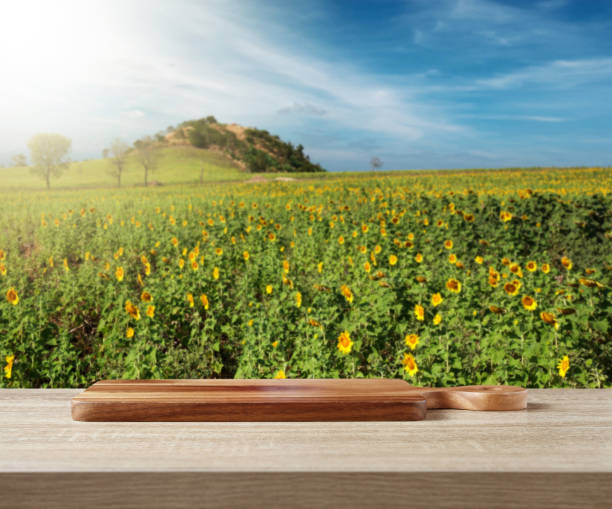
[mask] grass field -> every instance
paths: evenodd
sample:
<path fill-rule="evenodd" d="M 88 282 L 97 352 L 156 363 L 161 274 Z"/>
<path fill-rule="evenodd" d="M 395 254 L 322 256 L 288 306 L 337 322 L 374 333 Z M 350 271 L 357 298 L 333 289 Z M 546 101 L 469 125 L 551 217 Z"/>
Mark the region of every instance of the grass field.
<path fill-rule="evenodd" d="M 78 387 L 102 378 L 141 377 L 396 377 L 424 385 L 513 383 L 534 387 L 610 387 L 612 378 L 611 311 L 611 169 L 520 170 L 297 175 L 295 182 L 244 183 L 253 175 L 212 168 L 205 185 L 194 185 L 200 174 L 194 155 L 186 152 L 182 164 L 173 152 L 176 168 L 152 176 L 167 185 L 156 188 L 35 190 L 41 183 L 19 175 L 0 188 L 0 351 L 5 368 L 0 387 Z M 80 176 L 76 168 L 56 182 L 67 187 L 112 185 L 102 168 L 91 167 Z M 138 184 L 136 169 L 126 181 Z"/>
<path fill-rule="evenodd" d="M 149 181 L 156 181 L 165 185 L 199 182 L 202 167 L 204 180 L 210 182 L 225 180 L 239 180 L 251 178 L 249 174 L 242 171 L 222 154 L 189 146 L 172 146 L 159 149 L 158 169 L 149 176 Z M 113 167 L 109 159 L 97 159 L 95 160 L 73 162 L 70 166 L 60 177 L 52 179 L 52 188 L 61 189 L 80 187 L 90 188 L 103 187 L 116 187 L 116 178 L 109 174 Z M 26 166 L 16 168 L 0 168 L 0 189 L 15 189 L 28 190 L 41 189 L 45 187 L 44 181 L 31 173 Z M 144 178 L 143 169 L 133 156 L 128 158 L 122 179 L 122 185 L 126 187 L 142 185 Z"/>

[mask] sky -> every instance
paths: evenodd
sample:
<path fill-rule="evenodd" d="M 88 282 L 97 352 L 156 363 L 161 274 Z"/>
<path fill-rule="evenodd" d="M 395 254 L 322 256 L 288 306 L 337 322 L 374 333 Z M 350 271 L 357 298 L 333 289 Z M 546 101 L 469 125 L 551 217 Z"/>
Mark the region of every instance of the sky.
<path fill-rule="evenodd" d="M 7 164 L 15 153 L 27 153 L 27 141 L 38 132 L 56 132 L 72 138 L 72 159 L 96 158 L 117 136 L 128 142 L 186 120 L 213 115 L 221 122 L 264 128 L 295 144 L 301 143 L 312 160 L 333 171 L 366 170 L 375 155 L 383 161 L 383 169 L 475 168 L 612 165 L 612 1 L 534 0 L 530 1 L 472 0 L 286 0 L 166 1 L 154 0 L 0 0 L 0 163 Z"/>

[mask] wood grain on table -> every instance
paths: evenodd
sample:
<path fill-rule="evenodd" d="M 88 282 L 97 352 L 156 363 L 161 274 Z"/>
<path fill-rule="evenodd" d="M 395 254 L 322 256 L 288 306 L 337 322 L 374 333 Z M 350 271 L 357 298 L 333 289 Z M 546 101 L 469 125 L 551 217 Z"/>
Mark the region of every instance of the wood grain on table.
<path fill-rule="evenodd" d="M 354 505 L 376 507 L 407 505 L 414 507 L 513 507 L 534 503 L 541 507 L 609 507 L 612 496 L 612 390 L 529 390 L 528 410 L 516 412 L 477 412 L 454 410 L 430 410 L 425 421 L 365 422 L 272 422 L 104 423 L 71 421 L 69 400 L 81 390 L 5 390 L 0 392 L 0 507 L 108 507 L 120 500 L 125 507 L 290 506 L 299 507 Z"/>

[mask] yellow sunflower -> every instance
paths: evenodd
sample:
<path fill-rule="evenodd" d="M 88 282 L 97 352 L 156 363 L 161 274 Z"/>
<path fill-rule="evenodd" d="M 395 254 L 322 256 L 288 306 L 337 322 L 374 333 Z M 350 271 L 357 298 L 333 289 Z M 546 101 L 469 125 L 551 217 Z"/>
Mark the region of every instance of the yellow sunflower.
<path fill-rule="evenodd" d="M 206 294 L 202 294 L 200 297 L 200 301 L 201 301 L 203 307 L 207 310 L 209 309 L 209 302 L 208 298 Z"/>
<path fill-rule="evenodd" d="M 15 356 L 14 354 L 10 355 L 7 355 L 5 358 L 6 364 L 4 368 L 5 376 L 9 380 L 12 376 L 12 370 L 14 362 Z"/>
<path fill-rule="evenodd" d="M 514 263 L 512 263 L 509 267 L 510 271 L 517 276 L 522 278 L 523 276 L 522 270 L 520 266 L 518 264 Z"/>
<path fill-rule="evenodd" d="M 446 285 L 447 289 L 452 292 L 456 293 L 460 293 L 461 289 L 461 282 L 453 278 L 451 278 L 447 281 Z"/>
<path fill-rule="evenodd" d="M 344 296 L 347 302 L 352 303 L 354 299 L 354 296 L 350 288 L 346 285 L 342 285 L 340 289 L 341 294 Z"/>
<path fill-rule="evenodd" d="M 405 344 L 412 350 L 414 350 L 418 344 L 419 342 L 419 336 L 416 334 L 407 334 L 404 339 L 405 340 Z"/>
<path fill-rule="evenodd" d="M 424 309 L 422 305 L 416 304 L 414 308 L 414 312 L 417 320 L 422 321 L 424 321 Z"/>
<path fill-rule="evenodd" d="M 349 332 L 345 330 L 345 331 L 341 332 L 338 338 L 338 342 L 337 347 L 343 354 L 348 354 L 351 350 L 353 345 L 353 341 L 351 340 Z"/>
<path fill-rule="evenodd" d="M 540 317 L 546 324 L 553 325 L 554 328 L 557 329 L 559 328 L 559 323 L 558 323 L 554 314 L 549 312 L 544 312 L 544 311 L 540 313 Z"/>
<path fill-rule="evenodd" d="M 418 372 L 418 368 L 417 364 L 413 355 L 405 352 L 402 362 L 405 370 L 410 376 L 414 376 Z"/>
<path fill-rule="evenodd" d="M 6 297 L 7 301 L 13 305 L 17 305 L 19 302 L 19 297 L 17 291 L 12 287 L 10 288 L 9 288 L 6 294 Z"/>
<path fill-rule="evenodd" d="M 569 358 L 566 354 L 559 362 L 557 366 L 559 374 L 563 379 L 566 375 L 566 374 L 570 367 L 570 363 Z"/>
<path fill-rule="evenodd" d="M 125 310 L 133 319 L 138 320 L 140 319 L 140 313 L 138 307 L 133 304 L 130 300 L 127 300 L 125 304 Z"/>
<path fill-rule="evenodd" d="M 431 300 L 432 305 L 435 307 L 442 303 L 443 302 L 443 298 L 439 292 L 432 295 Z"/>
<path fill-rule="evenodd" d="M 513 282 L 509 282 L 504 284 L 504 289 L 506 293 L 512 296 L 513 296 L 517 295 L 519 288 Z"/>
<path fill-rule="evenodd" d="M 524 295 L 521 300 L 523 307 L 527 310 L 533 311 L 537 308 L 537 304 L 536 300 L 531 297 L 532 296 Z"/>

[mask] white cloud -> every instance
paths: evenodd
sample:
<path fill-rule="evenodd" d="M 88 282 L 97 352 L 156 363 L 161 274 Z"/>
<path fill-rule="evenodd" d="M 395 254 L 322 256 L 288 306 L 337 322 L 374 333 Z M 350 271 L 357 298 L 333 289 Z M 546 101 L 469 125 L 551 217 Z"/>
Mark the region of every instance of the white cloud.
<path fill-rule="evenodd" d="M 309 48 L 308 54 L 300 48 L 299 34 L 287 34 L 281 23 L 264 19 L 251 12 L 236 12 L 236 6 L 218 2 L 168 4 L 164 2 L 128 3 L 98 1 L 77 9 L 67 24 L 93 27 L 91 38 L 85 30 L 71 44 L 85 48 L 87 54 L 79 61 L 55 59 L 71 71 L 65 75 L 50 74 L 46 80 L 27 79 L 25 87 L 15 79 L 2 86 L 11 88 L 3 97 L 11 97 L 10 104 L 0 99 L 3 116 L 1 122 L 9 125 L 24 124 L 19 136 L 55 121 L 57 129 L 69 130 L 82 125 L 82 118 L 98 119 L 108 126 L 106 139 L 90 140 L 95 152 L 117 134 L 129 139 L 143 135 L 143 122 L 121 125 L 121 133 L 111 133 L 111 126 L 117 126 L 125 116 L 132 120 L 142 119 L 146 110 L 149 122 L 159 121 L 162 125 L 150 125 L 148 130 L 153 131 L 173 122 L 213 114 L 223 121 L 275 127 L 284 125 L 288 121 L 299 122 L 300 116 L 279 115 L 278 111 L 293 107 L 307 114 L 324 114 L 325 121 L 336 129 L 359 129 L 390 137 L 414 140 L 439 132 L 461 132 L 463 128 L 451 122 L 441 107 L 425 100 L 418 90 L 392 84 L 385 77 L 330 56 L 325 48 Z M 107 45 L 96 42 L 104 26 L 109 26 L 112 34 Z M 67 10 L 83 3 L 63 1 L 54 15 L 61 20 L 61 9 Z M 112 12 L 120 8 L 122 17 L 114 22 Z M 23 117 L 27 110 L 37 113 Z M 284 44 L 282 38 L 290 40 L 292 44 Z M 94 134 L 100 136 L 99 127 Z"/>
<path fill-rule="evenodd" d="M 459 20 L 486 20 L 488 24 L 505 24 L 516 20 L 520 15 L 520 10 L 516 8 L 509 6 L 484 0 L 456 0 L 448 11 L 449 18 Z"/>
<path fill-rule="evenodd" d="M 555 88 L 568 88 L 582 84 L 595 82 L 601 79 L 610 79 L 612 75 L 612 58 L 595 58 L 591 59 L 571 60 L 557 60 L 540 65 L 527 67 L 486 79 L 477 80 L 476 86 L 480 88 L 505 89 L 517 87 L 529 84 L 534 85 L 543 85 Z"/>
<path fill-rule="evenodd" d="M 139 110 L 132 110 L 127 112 L 127 117 L 131 119 L 140 119 L 144 117 L 145 115 L 145 113 L 143 111 Z"/>
<path fill-rule="evenodd" d="M 529 115 L 518 115 L 496 114 L 465 114 L 459 116 L 462 118 L 472 118 L 492 120 L 508 120 L 529 121 L 549 123 L 553 123 L 566 122 L 565 118 L 553 116 Z"/>
<path fill-rule="evenodd" d="M 566 121 L 566 119 L 560 117 L 540 116 L 539 116 L 528 115 L 523 117 L 524 119 L 538 122 L 553 123 L 557 123 Z"/>
<path fill-rule="evenodd" d="M 278 110 L 278 113 L 283 114 L 324 116 L 326 115 L 327 111 L 324 109 L 312 104 L 308 103 L 300 103 L 294 102 L 291 106 L 287 106 L 282 108 Z"/>
<path fill-rule="evenodd" d="M 543 10 L 555 10 L 560 9 L 566 6 L 569 0 L 543 0 L 535 4 L 536 7 Z"/>
<path fill-rule="evenodd" d="M 432 48 L 439 47 L 457 46 L 457 53 L 468 54 L 477 61 L 489 55 L 497 55 L 497 47 L 518 47 L 539 46 L 547 49 L 581 43 L 582 39 L 576 24 L 550 15 L 565 5 L 565 0 L 553 0 L 525 4 L 502 2 L 487 0 L 455 0 L 421 1 L 407 1 L 407 11 L 396 19 L 397 23 L 411 30 L 413 42 L 418 45 Z"/>

